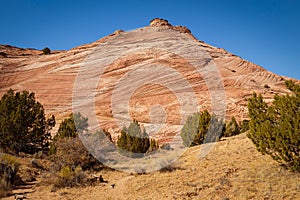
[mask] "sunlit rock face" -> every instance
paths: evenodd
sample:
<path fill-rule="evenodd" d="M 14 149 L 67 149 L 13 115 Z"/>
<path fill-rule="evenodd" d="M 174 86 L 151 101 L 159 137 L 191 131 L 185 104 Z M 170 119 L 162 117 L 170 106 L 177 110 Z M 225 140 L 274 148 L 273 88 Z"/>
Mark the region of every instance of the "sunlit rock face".
<path fill-rule="evenodd" d="M 92 107 L 96 118 L 91 124 L 98 123 L 101 127 L 110 131 L 115 139 L 120 129 L 134 119 L 142 123 L 149 133 L 162 143 L 170 140 L 175 137 L 185 119 L 190 113 L 205 109 L 212 111 L 224 116 L 228 119 L 233 115 L 239 120 L 247 118 L 247 99 L 255 92 L 263 94 L 267 102 L 271 102 L 275 93 L 284 94 L 289 93 L 284 84 L 285 77 L 281 77 L 224 50 L 210 45 L 196 39 L 188 28 L 181 26 L 173 26 L 167 20 L 156 18 L 151 21 L 149 26 L 126 32 L 119 30 L 93 43 L 84 45 L 66 51 L 54 51 L 49 55 L 42 55 L 42 51 L 31 49 L 23 49 L 5 45 L 0 45 L 0 92 L 1 96 L 10 88 L 18 91 L 26 89 L 35 93 L 38 100 L 44 105 L 47 114 L 54 114 L 59 122 L 75 109 L 82 110 L 85 115 L 91 115 L 88 108 Z M 84 87 L 81 100 L 75 95 L 80 93 L 80 86 Z M 83 74 L 86 80 L 78 85 L 78 78 Z M 86 101 L 88 95 L 93 95 L 90 99 Z"/>

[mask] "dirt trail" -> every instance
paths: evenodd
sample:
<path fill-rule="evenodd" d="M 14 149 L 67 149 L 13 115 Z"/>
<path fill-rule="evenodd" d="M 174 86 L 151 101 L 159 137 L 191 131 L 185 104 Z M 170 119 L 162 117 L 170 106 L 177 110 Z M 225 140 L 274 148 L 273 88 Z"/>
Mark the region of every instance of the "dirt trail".
<path fill-rule="evenodd" d="M 128 185 L 129 183 L 130 185 L 129 180 L 135 177 L 131 175 L 123 178 L 122 178 L 114 183 L 115 184 L 110 185 L 111 191 L 111 199 L 121 199 L 125 197 L 128 192 Z M 113 187 L 111 186 L 113 185 Z"/>

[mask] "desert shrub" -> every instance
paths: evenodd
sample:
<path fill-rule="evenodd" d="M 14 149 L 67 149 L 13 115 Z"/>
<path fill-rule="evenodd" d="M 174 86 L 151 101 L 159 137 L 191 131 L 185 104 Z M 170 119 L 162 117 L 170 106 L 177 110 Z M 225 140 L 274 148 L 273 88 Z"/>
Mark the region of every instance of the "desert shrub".
<path fill-rule="evenodd" d="M 53 167 L 54 171 L 58 171 L 67 166 L 71 167 L 71 169 L 75 169 L 78 165 L 79 166 L 84 170 L 90 169 L 95 166 L 101 164 L 98 160 L 93 157 L 87 150 L 82 143 L 79 137 L 75 137 L 77 138 L 61 138 L 56 140 L 55 143 L 55 147 L 56 149 L 54 154 L 50 155 L 50 159 L 52 160 L 54 165 Z"/>
<path fill-rule="evenodd" d="M 286 86 L 295 94 L 280 96 L 275 94 L 273 104 L 268 106 L 263 100 L 262 95 L 257 95 L 255 92 L 252 97 L 248 101 L 248 106 L 250 121 L 250 130 L 247 135 L 252 141 L 257 148 L 257 150 L 264 154 L 269 154 L 272 158 L 293 170 L 300 172 L 300 121 L 300 86 L 291 81 L 286 81 Z"/>
<path fill-rule="evenodd" d="M 67 187 L 71 187 L 83 185 L 87 182 L 87 177 L 85 173 L 80 166 L 78 166 L 74 169 L 73 169 L 68 166 L 64 166 L 66 167 L 62 167 L 58 173 L 54 181 L 54 187 L 59 188 Z"/>
<path fill-rule="evenodd" d="M 219 141 L 219 140 L 224 134 L 226 127 L 224 121 L 222 119 L 218 119 L 218 118 L 214 113 L 211 117 L 211 120 L 209 125 L 209 129 L 205 137 L 204 143 L 214 142 Z"/>
<path fill-rule="evenodd" d="M 159 147 L 159 146 L 156 140 L 154 139 L 150 139 L 150 146 L 148 150 L 147 151 L 147 152 L 151 152 L 156 151 Z"/>
<path fill-rule="evenodd" d="M 19 167 L 19 165 L 16 161 L 15 157 L 11 156 L 12 155 L 5 154 L 1 153 L 3 154 L 0 154 L 0 198 L 3 197 L 10 195 L 12 191 L 15 181 L 16 175 L 18 171 Z"/>
<path fill-rule="evenodd" d="M 154 139 L 150 139 L 144 128 L 140 126 L 138 122 L 134 120 L 129 126 L 127 129 L 125 126 L 121 132 L 121 135 L 118 137 L 117 144 L 119 151 L 124 155 L 131 157 L 135 157 L 142 156 L 148 151 L 152 151 L 158 148 L 158 144 L 157 143 Z"/>
<path fill-rule="evenodd" d="M 39 102 L 35 100 L 35 95 L 33 92 L 29 93 L 28 91 L 17 92 L 15 93 L 11 88 L 7 93 L 3 95 L 0 101 L 0 147 L 4 152 L 13 153 L 25 152 L 28 153 L 33 153 L 37 152 L 41 150 L 48 150 L 49 145 L 49 141 L 51 137 L 50 131 L 55 124 L 55 120 L 54 116 L 49 117 L 51 118 L 46 119 L 43 106 Z"/>
<path fill-rule="evenodd" d="M 171 164 L 168 165 L 163 167 L 162 166 L 159 170 L 159 172 L 163 173 L 164 172 L 169 172 L 176 171 L 177 170 L 175 166 Z"/>
<path fill-rule="evenodd" d="M 57 137 L 53 142 L 52 145 L 55 149 L 50 156 L 50 159 L 53 163 L 52 168 L 51 168 L 53 172 L 52 177 L 52 182 L 55 188 L 67 187 L 71 187 L 83 185 L 89 185 L 88 180 L 85 171 L 88 170 L 99 170 L 104 167 L 97 159 L 92 156 L 90 152 L 86 149 L 78 135 L 75 137 L 65 137 L 61 138 Z"/>
<path fill-rule="evenodd" d="M 111 152 L 116 150 L 116 147 L 109 132 L 102 129 L 100 129 L 94 132 L 82 135 L 80 138 L 84 145 L 85 146 L 87 147 L 90 153 L 98 158 L 98 156 L 100 156 L 99 159 L 103 158 L 99 154 L 99 152 Z"/>
<path fill-rule="evenodd" d="M 240 127 L 240 131 L 241 133 L 245 132 L 249 130 L 249 120 L 245 120 L 245 119 L 241 122 Z"/>
<path fill-rule="evenodd" d="M 81 133 L 86 132 L 88 127 L 88 118 L 84 117 L 79 113 L 74 113 L 76 114 L 71 113 L 68 118 L 64 119 L 61 123 L 57 132 L 53 139 L 53 140 L 50 144 L 49 156 L 56 153 L 56 144 L 60 142 L 59 140 L 65 138 L 74 138 L 78 137 L 78 134 Z M 64 140 L 60 141 L 63 142 L 63 141 Z"/>
<path fill-rule="evenodd" d="M 42 50 L 44 55 L 52 54 L 51 53 L 51 52 L 50 48 L 46 47 Z"/>
<path fill-rule="evenodd" d="M 49 155 L 54 164 L 53 168 L 56 172 L 62 169 L 62 168 L 69 167 L 73 170 L 77 167 L 80 166 L 83 170 L 87 170 L 96 167 L 103 166 L 100 162 L 92 156 L 90 152 L 86 149 L 79 137 L 79 133 L 85 133 L 82 138 L 88 137 L 93 143 L 98 143 L 95 139 L 103 139 L 103 137 L 107 137 L 111 142 L 111 137 L 109 133 L 105 131 L 101 130 L 93 134 L 94 137 L 90 137 L 91 133 L 90 135 L 87 131 L 88 125 L 88 118 L 84 117 L 79 113 L 71 113 L 68 118 L 62 121 L 60 125 L 57 133 L 52 142 Z M 89 145 L 95 145 L 91 144 Z"/>
<path fill-rule="evenodd" d="M 234 116 L 230 119 L 232 120 L 227 124 L 226 129 L 224 133 L 224 137 L 229 137 L 234 136 L 240 134 L 240 128 Z"/>
<path fill-rule="evenodd" d="M 188 117 L 181 131 L 181 137 L 185 146 L 192 146 L 201 144 L 205 142 L 213 142 L 218 141 L 219 137 L 223 134 L 224 130 L 224 124 L 223 120 L 219 120 L 215 114 L 211 116 L 207 110 L 202 111 L 204 112 L 199 112 L 195 113 L 191 116 Z"/>

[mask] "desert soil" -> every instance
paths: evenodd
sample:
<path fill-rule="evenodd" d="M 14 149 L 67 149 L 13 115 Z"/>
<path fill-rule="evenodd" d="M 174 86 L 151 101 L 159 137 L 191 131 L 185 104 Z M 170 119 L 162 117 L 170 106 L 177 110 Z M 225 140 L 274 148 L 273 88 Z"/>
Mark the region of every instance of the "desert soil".
<path fill-rule="evenodd" d="M 99 172 L 108 183 L 99 183 L 95 186 L 67 188 L 51 191 L 52 186 L 44 184 L 35 184 L 28 190 L 27 199 L 49 199 L 53 200 L 57 199 L 61 200 L 74 199 L 109 199 L 113 200 L 118 199 L 178 199 L 272 199 L 289 199 L 293 200 L 300 199 L 300 174 L 294 173 L 285 169 L 278 163 L 273 160 L 267 155 L 261 155 L 244 133 L 234 137 L 226 138 L 221 141 L 217 142 L 213 149 L 208 155 L 203 158 L 199 157 L 200 149 L 206 147 L 202 145 L 190 148 L 170 167 L 171 171 L 161 172 L 157 171 L 152 173 L 140 175 L 117 171 L 105 170 Z M 13 196 L 3 199 L 8 200 L 14 199 Z M 115 183 L 114 189 L 110 186 Z"/>

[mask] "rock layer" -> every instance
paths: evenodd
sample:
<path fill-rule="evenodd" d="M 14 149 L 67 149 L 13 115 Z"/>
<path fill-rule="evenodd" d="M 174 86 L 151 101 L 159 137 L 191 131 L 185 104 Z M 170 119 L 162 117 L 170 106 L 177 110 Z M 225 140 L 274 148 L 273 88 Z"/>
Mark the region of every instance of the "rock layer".
<path fill-rule="evenodd" d="M 186 92 L 191 89 L 197 100 L 198 107 L 194 107 L 194 111 L 212 108 L 212 90 L 203 74 L 197 72 L 191 60 L 202 59 L 200 65 L 204 68 L 212 64 L 217 70 L 224 89 L 225 114 L 227 119 L 234 115 L 239 121 L 247 117 L 247 99 L 253 92 L 262 93 L 266 100 L 270 103 L 275 93 L 284 94 L 290 93 L 284 86 L 285 78 L 268 71 L 261 67 L 245 60 L 222 49 L 214 47 L 196 39 L 186 27 L 178 26 L 172 26 L 168 21 L 160 19 L 153 19 L 149 27 L 145 27 L 129 32 L 117 31 L 93 43 L 81 46 L 65 51 L 54 51 L 49 55 L 42 55 L 42 51 L 31 49 L 23 49 L 0 44 L 0 94 L 2 95 L 10 88 L 17 90 L 27 90 L 35 92 L 38 100 L 44 105 L 47 114 L 54 114 L 59 121 L 72 112 L 72 103 L 74 92 L 74 85 L 78 74 L 88 62 L 90 75 L 98 80 L 96 90 L 86 91 L 95 94 L 95 101 L 96 115 L 102 127 L 113 133 L 118 131 L 121 125 L 116 122 L 116 118 L 129 122 L 132 119 L 136 119 L 151 129 L 151 125 L 160 124 L 163 119 L 166 124 L 157 131 L 153 125 L 153 136 L 162 142 L 170 140 L 182 122 L 180 102 L 172 90 L 159 82 L 169 85 L 177 83 L 184 79 L 191 87 L 175 87 L 179 94 L 191 94 Z M 127 81 L 137 79 L 123 78 L 132 74 L 128 73 L 134 69 L 141 69 L 140 73 L 148 75 L 139 81 L 145 82 L 147 76 L 151 76 L 151 72 L 161 73 L 164 67 L 169 68 L 182 75 L 181 79 L 176 79 L 172 72 L 166 70 L 160 81 L 155 73 L 151 80 L 157 80 L 147 84 L 142 84 L 133 91 L 128 101 L 128 110 L 129 116 L 115 110 L 111 107 L 119 106 L 118 101 L 112 102 L 114 91 L 124 92 L 123 96 L 126 96 L 126 87 L 118 85 L 123 80 L 128 80 L 122 83 L 131 84 Z M 119 55 L 116 60 L 110 60 L 104 71 L 100 73 L 97 65 L 93 65 L 90 59 L 99 49 L 99 44 L 108 48 L 102 59 Z M 188 41 L 192 41 L 202 52 L 191 51 L 187 52 Z M 88 103 L 81 103 L 81 107 L 92 106 Z M 109 51 L 117 46 L 119 49 L 112 51 L 110 56 Z M 205 76 L 210 76 L 212 72 L 208 72 Z M 164 50 L 173 48 L 172 52 Z"/>

